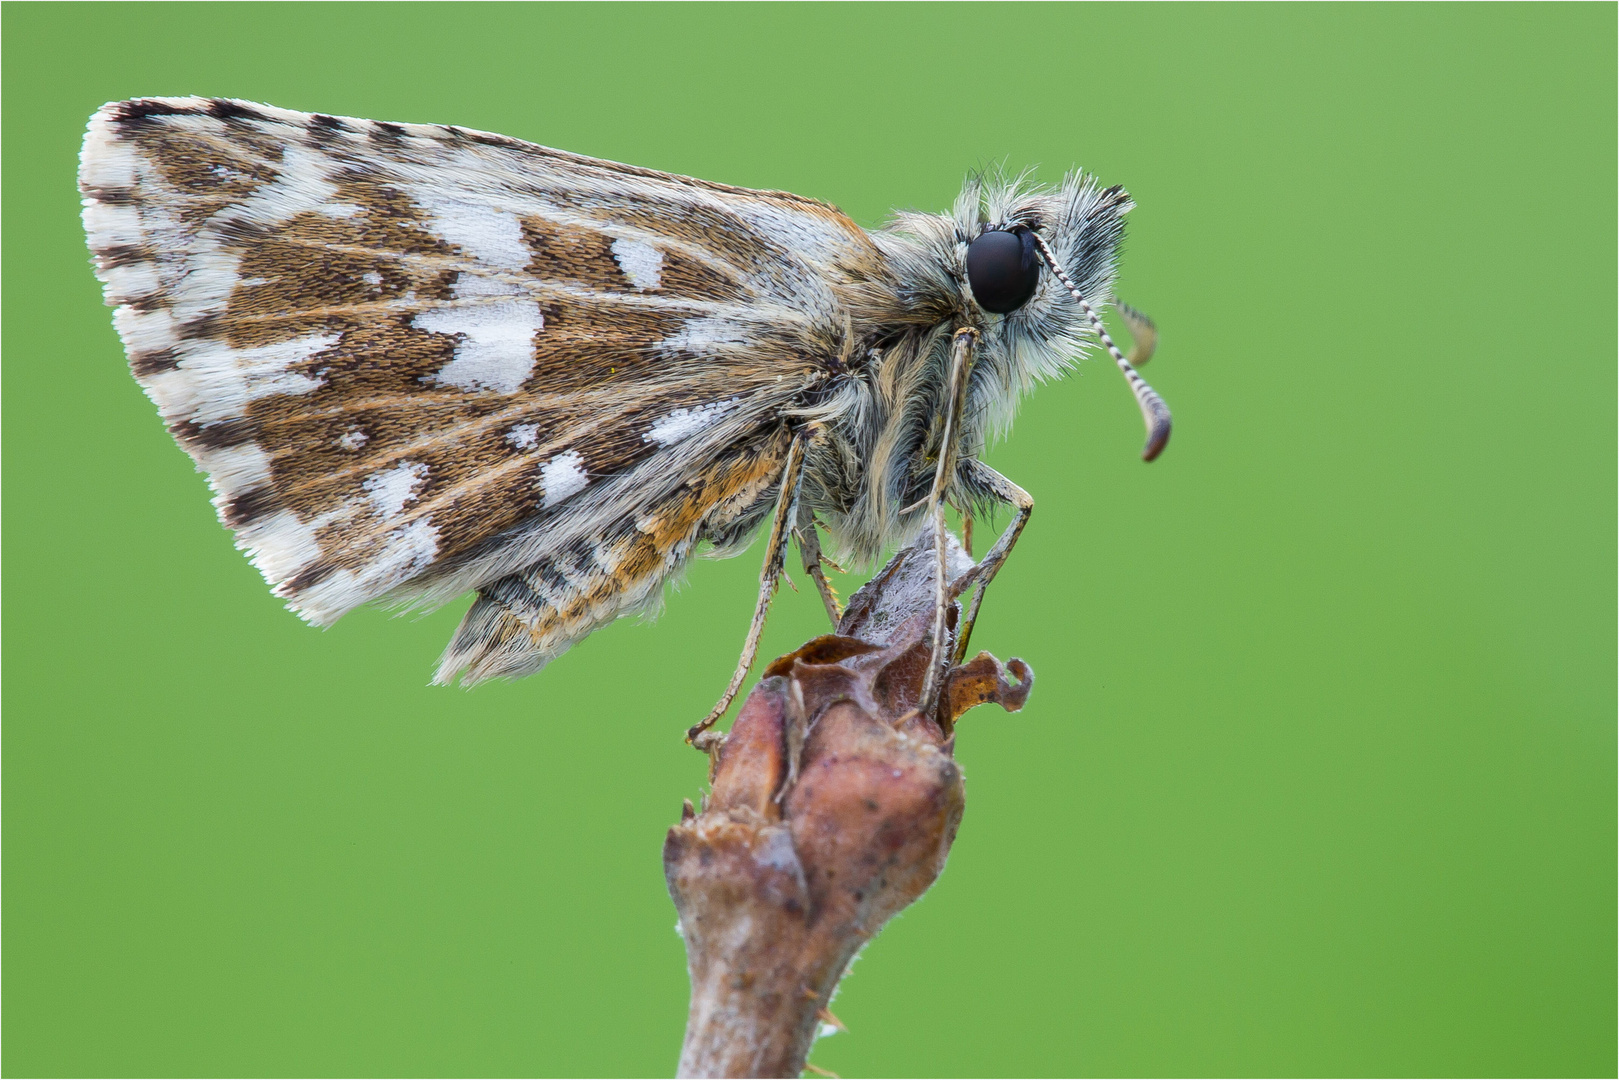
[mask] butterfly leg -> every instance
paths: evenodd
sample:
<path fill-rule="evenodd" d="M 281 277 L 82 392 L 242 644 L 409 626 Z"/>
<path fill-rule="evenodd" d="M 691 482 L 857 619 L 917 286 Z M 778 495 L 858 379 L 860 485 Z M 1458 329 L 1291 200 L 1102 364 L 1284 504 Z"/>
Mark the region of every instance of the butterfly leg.
<path fill-rule="evenodd" d="M 934 531 L 936 551 L 936 597 L 932 636 L 932 653 L 924 686 L 917 707 L 921 713 L 930 714 L 934 711 L 952 653 L 946 640 L 947 617 L 951 599 L 944 514 L 946 490 L 954 479 L 958 457 L 957 438 L 978 332 L 969 326 L 956 331 L 953 336 L 951 365 L 944 412 L 944 421 L 934 481 L 927 502 Z"/>
<path fill-rule="evenodd" d="M 817 522 L 812 517 L 807 526 L 798 526 L 795 531 L 798 541 L 804 569 L 814 582 L 819 592 L 835 631 L 842 617 L 842 606 L 824 571 L 824 565 L 827 561 L 822 554 L 819 543 Z"/>
<path fill-rule="evenodd" d="M 1014 508 L 1013 520 L 982 560 L 953 587 L 958 595 L 977 584 L 977 589 L 970 607 L 958 630 L 958 641 L 954 661 L 959 664 L 964 659 L 973 628 L 989 585 L 1007 558 L 1032 514 L 1034 502 L 1030 495 L 1003 475 L 978 461 L 969 461 L 963 469 L 967 472 L 965 483 Z"/>
<path fill-rule="evenodd" d="M 797 505 L 804 455 L 805 434 L 799 433 L 789 447 L 760 577 L 760 586 L 753 616 L 737 667 L 725 691 L 707 716 L 687 731 L 686 742 L 693 743 L 724 715 L 740 689 L 754 660 L 772 599 L 783 570 L 787 541 L 791 532 L 791 521 Z"/>

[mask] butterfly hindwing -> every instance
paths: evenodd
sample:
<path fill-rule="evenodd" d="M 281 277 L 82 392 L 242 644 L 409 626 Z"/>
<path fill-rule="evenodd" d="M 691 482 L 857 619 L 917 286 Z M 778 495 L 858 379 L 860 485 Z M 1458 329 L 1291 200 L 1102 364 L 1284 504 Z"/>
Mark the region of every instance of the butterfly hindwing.
<path fill-rule="evenodd" d="M 604 162 L 464 129 L 378 123 L 209 99 L 144 99 L 105 106 L 90 122 L 79 173 L 90 245 L 134 373 L 214 488 L 221 518 L 288 606 L 320 625 L 369 600 L 439 603 L 470 588 L 504 583 L 481 598 L 522 623 L 545 659 L 617 611 L 644 604 L 693 543 L 747 491 L 757 504 L 779 472 L 781 411 L 801 402 L 835 363 L 844 330 L 831 284 L 877 258 L 868 236 L 835 209 L 797 196 L 732 188 Z M 585 619 L 562 593 L 565 561 L 596 612 Z M 509 579 L 554 602 L 546 615 Z M 601 558 L 582 570 L 582 544 Z M 648 525 L 673 513 L 680 528 Z"/>
<path fill-rule="evenodd" d="M 663 581 L 681 570 L 701 539 L 715 540 L 736 527 L 750 528 L 779 492 L 790 439 L 784 424 L 763 430 L 697 469 L 674 490 L 655 500 L 646 500 L 633 515 L 609 522 L 518 571 L 482 587 L 441 661 L 435 682 L 450 682 L 459 674 L 464 682 L 532 674 L 579 639 L 622 614 L 655 608 L 661 599 Z"/>

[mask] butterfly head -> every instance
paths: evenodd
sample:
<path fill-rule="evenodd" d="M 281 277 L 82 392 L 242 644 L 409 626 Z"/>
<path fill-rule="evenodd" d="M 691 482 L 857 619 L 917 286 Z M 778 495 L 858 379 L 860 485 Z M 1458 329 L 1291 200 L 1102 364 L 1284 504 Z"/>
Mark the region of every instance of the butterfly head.
<path fill-rule="evenodd" d="M 1035 186 L 1026 175 L 1008 178 L 994 173 L 971 176 L 949 213 L 903 212 L 871 236 L 881 253 L 884 272 L 852 274 L 853 284 L 842 292 L 855 323 L 869 326 L 868 336 L 891 345 L 874 353 L 905 366 L 913 355 L 938 380 L 948 368 L 950 339 L 956 330 L 970 326 L 977 342 L 968 389 L 968 430 L 992 439 L 1007 431 L 1020 398 L 1040 382 L 1064 374 L 1100 344 L 1121 368 L 1140 407 L 1149 434 L 1143 456 L 1150 461 L 1162 450 L 1171 429 L 1168 410 L 1109 336 L 1099 314 L 1115 303 L 1114 286 L 1125 215 L 1134 205 L 1122 187 L 1103 187 L 1090 176 L 1075 171 L 1054 187 Z M 1152 323 L 1128 308 L 1119 308 L 1128 326 L 1143 333 L 1133 353 L 1138 363 L 1151 353 Z M 890 376 L 886 382 L 903 386 L 908 380 Z"/>
<path fill-rule="evenodd" d="M 1099 313 L 1116 302 L 1113 291 L 1125 215 L 1134 205 L 1122 187 L 1102 187 L 1092 177 L 1074 171 L 1055 187 L 1039 187 L 1023 177 L 971 176 L 950 212 L 942 214 L 901 213 L 872 237 L 883 253 L 888 275 L 866 275 L 845 294 L 856 317 L 880 328 L 902 328 L 933 344 L 927 362 L 936 373 L 946 369 L 949 337 L 957 328 L 972 327 L 978 340 L 969 386 L 969 425 L 991 438 L 1006 432 L 1021 397 L 1043 380 L 1063 374 L 1100 343 L 1124 373 L 1147 425 L 1148 439 L 1142 455 L 1152 461 L 1164 447 L 1170 428 L 1169 410 L 1108 335 Z M 1143 333 L 1133 353 L 1138 364 L 1152 353 L 1152 323 L 1129 308 L 1119 308 L 1128 326 Z"/>
<path fill-rule="evenodd" d="M 884 295 L 890 318 L 906 310 L 933 333 L 971 325 L 979 339 L 971 382 L 972 413 L 981 418 L 991 436 L 1006 431 L 1019 399 L 1039 382 L 1063 374 L 1100 342 L 1126 370 L 1144 414 L 1161 412 L 1164 420 L 1149 419 L 1149 460 L 1167 437 L 1167 410 L 1144 399 L 1152 394 L 1106 335 L 1098 313 L 1111 303 L 1125 215 L 1134 205 L 1122 187 L 1101 187 L 1093 178 L 1076 171 L 1054 188 L 1032 184 L 1026 175 L 1010 178 L 994 174 L 971 176 L 950 212 L 941 215 L 901 214 L 877 236 L 901 284 Z"/>
<path fill-rule="evenodd" d="M 1121 187 L 1101 188 L 1091 177 L 1072 172 L 1055 189 L 1031 185 L 1026 178 L 971 177 L 951 213 L 962 311 L 1007 350 L 1015 352 L 1035 380 L 1053 376 L 1073 362 L 1096 339 L 1075 291 L 1098 310 L 1112 301 L 1118 250 L 1124 233 L 1124 216 L 1134 205 Z"/>

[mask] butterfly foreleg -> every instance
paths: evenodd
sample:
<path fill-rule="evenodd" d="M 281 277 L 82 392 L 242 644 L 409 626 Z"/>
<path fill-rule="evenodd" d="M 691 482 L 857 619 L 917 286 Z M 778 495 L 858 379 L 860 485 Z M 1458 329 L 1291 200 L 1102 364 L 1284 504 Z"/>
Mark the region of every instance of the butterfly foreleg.
<path fill-rule="evenodd" d="M 795 530 L 804 569 L 814 582 L 822 599 L 834 630 L 838 627 L 842 617 L 842 605 L 825 574 L 824 566 L 828 561 L 822 553 L 818 537 L 818 524 L 813 517 L 805 524 L 797 526 Z"/>
<path fill-rule="evenodd" d="M 1032 514 L 1034 503 L 1032 497 L 1016 484 L 983 463 L 973 460 L 963 465 L 964 483 L 1015 509 L 1013 520 L 980 562 L 952 586 L 953 593 L 957 596 L 976 585 L 977 589 L 969 609 L 958 630 L 954 662 L 959 663 L 964 659 L 973 628 L 989 584 L 1006 560 Z"/>
<path fill-rule="evenodd" d="M 955 475 L 958 456 L 957 440 L 978 333 L 976 329 L 965 327 L 955 331 L 952 339 L 951 362 L 944 408 L 944 419 L 934 481 L 927 500 L 928 512 L 934 533 L 936 558 L 935 607 L 932 634 L 932 652 L 923 691 L 917 707 L 925 715 L 933 713 L 952 653 L 946 638 L 948 610 L 952 597 L 948 571 L 947 535 L 944 515 L 946 491 Z"/>
<path fill-rule="evenodd" d="M 728 686 L 710 713 L 687 731 L 686 742 L 695 744 L 699 737 L 724 715 L 743 684 L 754 660 L 772 599 L 783 570 L 787 541 L 792 531 L 791 522 L 797 504 L 807 435 L 801 432 L 794 437 L 785 460 L 776 507 L 772 519 L 754 612 L 738 663 Z"/>

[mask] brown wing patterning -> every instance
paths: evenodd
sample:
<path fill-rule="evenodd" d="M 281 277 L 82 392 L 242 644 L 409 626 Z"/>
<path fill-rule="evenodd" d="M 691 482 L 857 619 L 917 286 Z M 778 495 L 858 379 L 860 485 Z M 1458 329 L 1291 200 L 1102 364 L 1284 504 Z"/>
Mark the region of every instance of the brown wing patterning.
<path fill-rule="evenodd" d="M 105 106 L 90 122 L 79 176 L 91 248 L 134 373 L 214 489 L 219 514 L 280 596 L 309 621 L 324 625 L 364 602 L 437 603 L 486 585 L 439 673 L 475 677 L 531 671 L 615 614 L 655 602 L 663 582 L 717 522 L 745 517 L 774 484 L 787 438 L 778 414 L 827 377 L 845 325 L 830 287 L 876 257 L 870 238 L 832 207 L 796 196 L 731 188 L 585 158 L 467 129 L 378 123 L 205 99 L 144 99 Z"/>
<path fill-rule="evenodd" d="M 465 682 L 496 676 L 515 677 L 535 672 L 570 645 L 623 613 L 649 609 L 660 601 L 662 583 L 688 559 L 705 530 L 722 529 L 773 500 L 790 440 L 784 426 L 704 468 L 694 481 L 604 535 L 577 541 L 570 550 L 559 552 L 483 588 L 445 654 L 434 681 L 448 684 L 460 671 Z"/>

